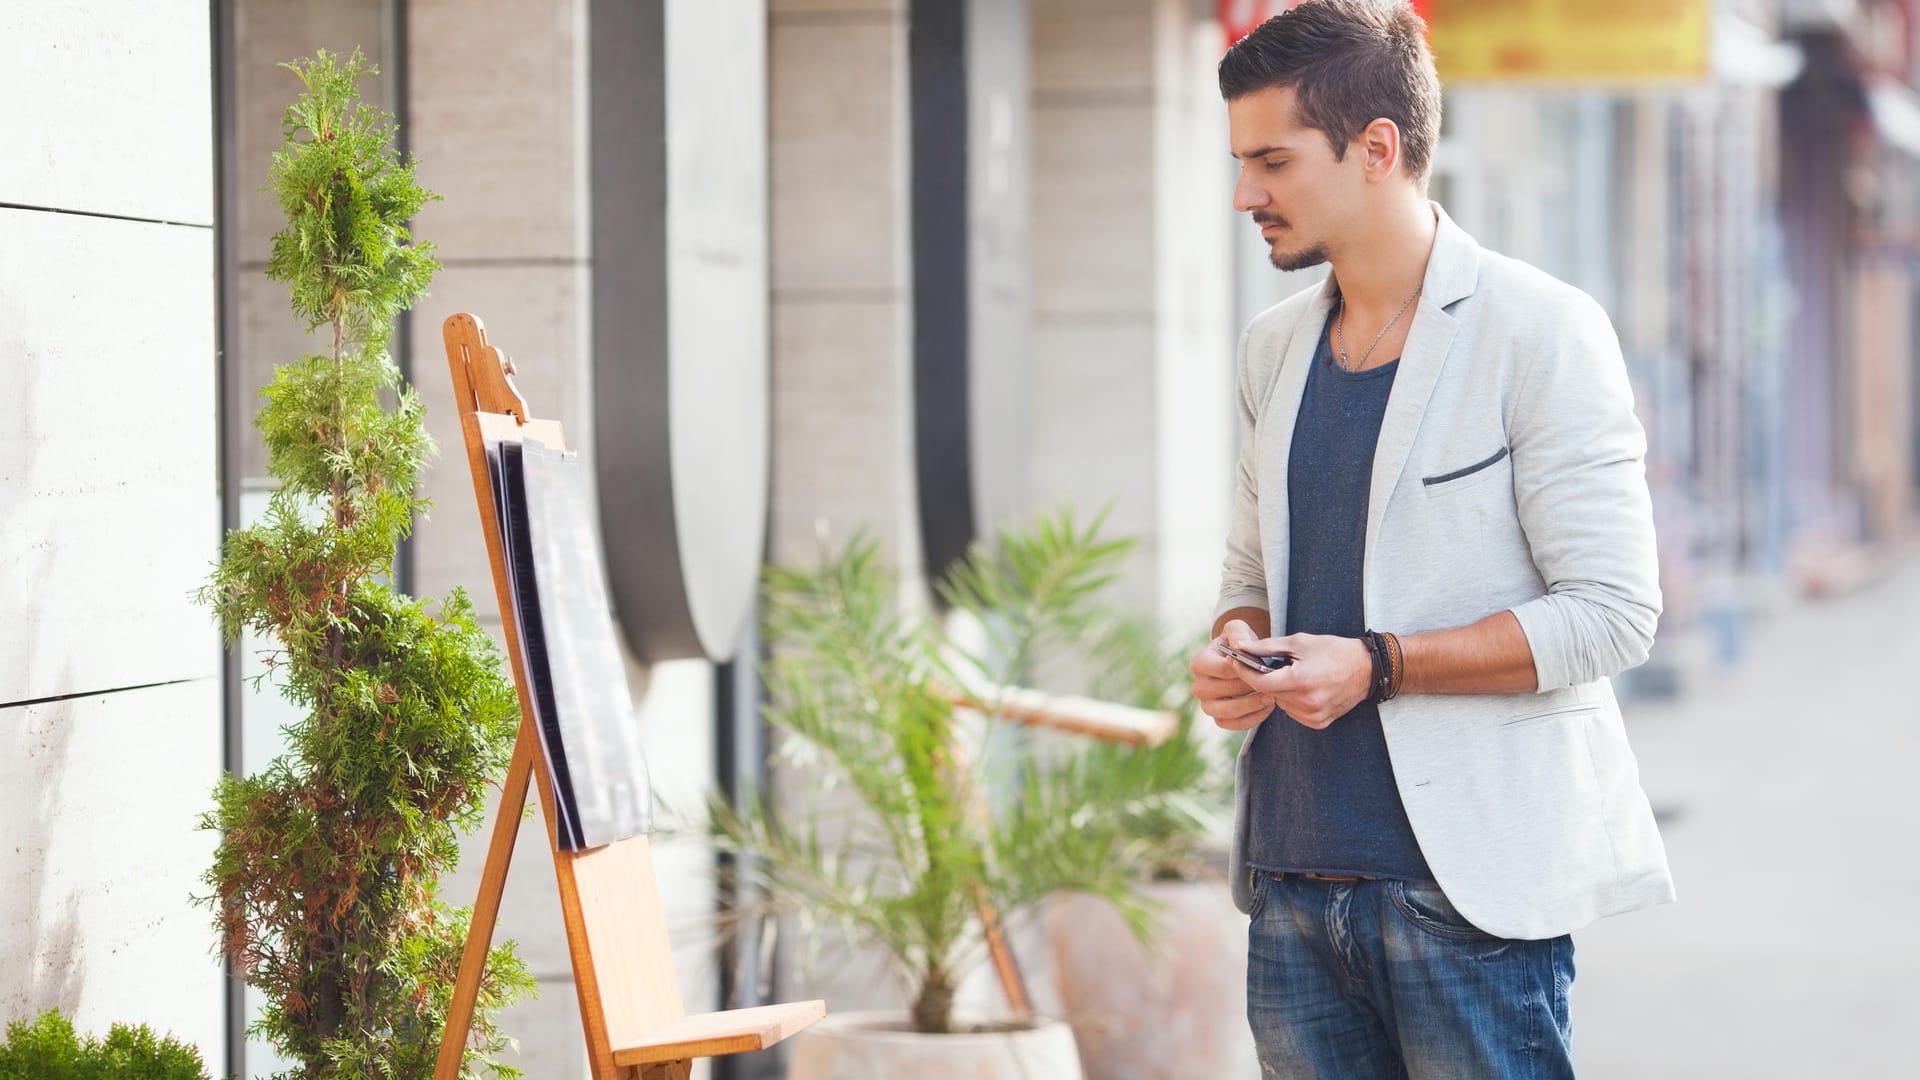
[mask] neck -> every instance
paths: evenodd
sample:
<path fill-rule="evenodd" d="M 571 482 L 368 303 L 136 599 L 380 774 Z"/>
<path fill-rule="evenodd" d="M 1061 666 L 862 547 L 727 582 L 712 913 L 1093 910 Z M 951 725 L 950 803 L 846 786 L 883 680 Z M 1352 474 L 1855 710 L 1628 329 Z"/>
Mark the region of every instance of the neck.
<path fill-rule="evenodd" d="M 1366 235 L 1347 245 L 1330 259 L 1343 300 L 1352 311 L 1382 319 L 1389 317 L 1423 281 L 1437 229 L 1437 218 L 1426 198 L 1412 192 L 1407 199 L 1394 200 Z"/>

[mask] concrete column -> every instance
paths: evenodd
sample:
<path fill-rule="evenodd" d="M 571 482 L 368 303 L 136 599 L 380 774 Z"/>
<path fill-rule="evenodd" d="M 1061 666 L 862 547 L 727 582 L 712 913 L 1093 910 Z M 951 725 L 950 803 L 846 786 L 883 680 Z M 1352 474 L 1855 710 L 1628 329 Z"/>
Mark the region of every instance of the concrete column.
<path fill-rule="evenodd" d="M 1209 6 L 1174 0 L 1034 0 L 1033 103 L 1034 174 L 1030 501 L 1038 507 L 1070 502 L 1084 517 L 1110 507 L 1109 529 L 1140 539 L 1124 599 L 1172 625 L 1200 625 L 1211 610 L 1230 504 L 1235 431 L 1231 183 L 1224 110 L 1212 74 L 1223 45 Z"/>
<path fill-rule="evenodd" d="M 772 0 L 769 21 L 773 372 L 773 453 L 770 555 L 777 561 L 813 561 L 823 532 L 837 545 L 865 527 L 911 578 L 919 568 L 910 420 L 911 281 L 908 164 L 907 24 L 903 0 Z"/>
<path fill-rule="evenodd" d="M 912 438 L 912 282 L 907 3 L 903 0 L 771 0 L 768 21 L 772 355 L 772 492 L 768 558 L 789 564 L 816 565 L 825 545 L 836 550 L 864 529 L 910 584 L 922 576 Z M 836 1010 L 899 1007 L 901 993 L 882 957 L 871 949 L 854 952 L 827 928 L 787 926 L 780 942 L 781 976 L 775 998 L 824 993 Z M 805 781 L 785 774 L 775 777 L 777 791 Z"/>
<path fill-rule="evenodd" d="M 1032 429 L 1027 392 L 1031 356 L 1032 110 L 1032 0 L 971 0 L 967 8 L 968 133 L 970 396 L 974 520 L 979 534 L 990 535 L 995 527 L 1025 510 L 1029 435 Z"/>
<path fill-rule="evenodd" d="M 0 180 L 0 378 L 9 407 L 0 437 L 0 646 L 0 844 L 11 871 L 0 878 L 0 1023 L 59 1008 L 82 1030 L 103 1034 L 112 1022 L 145 1023 L 198 1046 L 213 1072 L 225 1070 L 224 997 L 210 914 L 190 903 L 215 841 L 195 828 L 222 766 L 218 641 L 206 613 L 188 600 L 218 552 L 211 38 L 206 3 L 127 1 L 0 8 Z"/>

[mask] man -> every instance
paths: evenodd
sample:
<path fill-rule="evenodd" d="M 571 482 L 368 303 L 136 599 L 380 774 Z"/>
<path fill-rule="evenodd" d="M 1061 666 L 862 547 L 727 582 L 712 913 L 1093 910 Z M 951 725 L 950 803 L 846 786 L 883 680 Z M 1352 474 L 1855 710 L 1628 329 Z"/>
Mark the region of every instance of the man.
<path fill-rule="evenodd" d="M 1249 1016 L 1265 1074 L 1292 1077 L 1569 1077 L 1572 931 L 1598 918 L 1671 900 L 1673 885 L 1608 677 L 1645 660 L 1661 608 L 1641 430 L 1617 341 L 1605 314 L 1588 296 L 1524 264 L 1483 250 L 1424 195 L 1442 102 L 1421 19 L 1402 2 L 1310 0 L 1236 43 L 1218 67 L 1239 174 L 1234 207 L 1251 214 L 1282 270 L 1331 263 L 1328 280 L 1257 316 L 1240 341 L 1239 390 L 1244 433 L 1215 642 L 1192 659 L 1193 694 L 1222 728 L 1250 731 L 1240 757 L 1233 894 L 1250 921 Z M 1293 660 L 1272 673 L 1233 659 L 1220 648 Z"/>

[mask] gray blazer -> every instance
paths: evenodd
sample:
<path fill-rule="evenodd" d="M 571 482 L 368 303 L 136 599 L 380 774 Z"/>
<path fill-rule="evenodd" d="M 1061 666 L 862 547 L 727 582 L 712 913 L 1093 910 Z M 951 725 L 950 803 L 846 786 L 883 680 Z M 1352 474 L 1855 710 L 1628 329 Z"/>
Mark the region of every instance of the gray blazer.
<path fill-rule="evenodd" d="M 1466 919 L 1497 937 L 1536 939 L 1566 933 L 1605 916 L 1669 901 L 1674 894 L 1663 849 L 1608 677 L 1645 661 L 1661 608 L 1653 525 L 1644 472 L 1645 443 L 1617 340 L 1604 310 L 1587 295 L 1521 262 L 1482 249 L 1435 205 L 1439 228 L 1376 448 L 1366 531 L 1364 602 L 1368 626 L 1405 635 L 1465 625 L 1504 609 L 1516 615 L 1535 657 L 1539 689 L 1534 695 L 1409 695 L 1381 705 L 1381 722 L 1408 819 L 1439 885 Z M 1219 610 L 1265 606 L 1280 627 L 1287 605 L 1289 542 L 1287 468 L 1293 427 L 1315 347 L 1334 297 L 1332 278 L 1258 315 L 1240 340 L 1239 383 L 1244 435 Z M 1242 912 L 1250 908 L 1250 879 L 1245 861 L 1249 759 L 1244 746 L 1238 764 L 1232 891 Z"/>

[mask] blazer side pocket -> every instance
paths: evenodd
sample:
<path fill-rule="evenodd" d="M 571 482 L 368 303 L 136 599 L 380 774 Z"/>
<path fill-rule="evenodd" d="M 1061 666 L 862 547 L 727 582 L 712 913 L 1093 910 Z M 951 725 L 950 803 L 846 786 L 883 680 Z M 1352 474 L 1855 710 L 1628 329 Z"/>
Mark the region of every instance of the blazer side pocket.
<path fill-rule="evenodd" d="M 1497 464 L 1508 457 L 1510 451 L 1508 447 L 1503 447 L 1494 454 L 1481 461 L 1457 470 L 1435 476 L 1422 478 L 1422 482 L 1429 494 L 1437 494 L 1436 488 L 1453 483 L 1481 472 Z"/>

